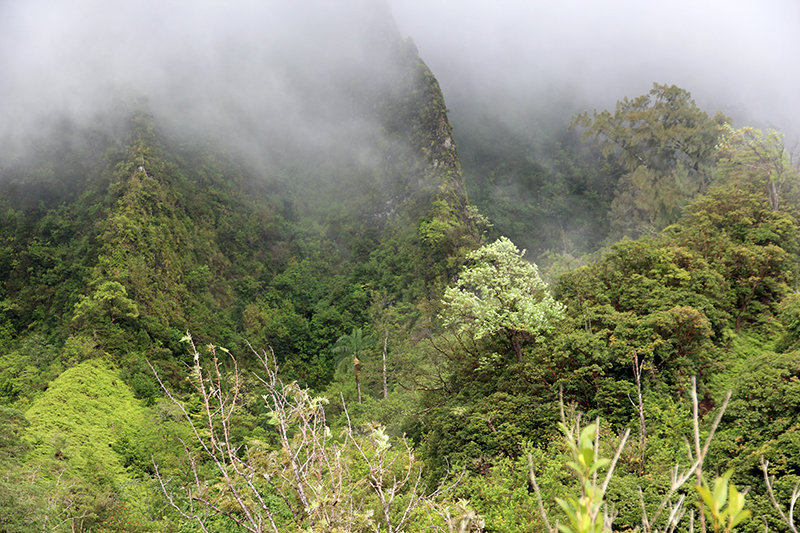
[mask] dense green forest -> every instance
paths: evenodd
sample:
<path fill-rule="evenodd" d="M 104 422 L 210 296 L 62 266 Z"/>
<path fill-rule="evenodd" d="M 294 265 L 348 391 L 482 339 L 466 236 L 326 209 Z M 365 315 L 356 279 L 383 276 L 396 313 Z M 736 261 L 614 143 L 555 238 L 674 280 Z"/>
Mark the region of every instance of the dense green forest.
<path fill-rule="evenodd" d="M 454 133 L 439 85 L 409 40 L 388 48 L 395 74 L 380 83 L 361 82 L 352 111 L 374 123 L 375 135 L 356 139 L 370 155 L 360 159 L 338 149 L 272 147 L 270 164 L 258 163 L 209 133 L 179 130 L 133 90 L 87 122 L 60 117 L 22 146 L 4 145 L 0 171 L 0 532 L 67 531 L 453 531 L 586 533 L 613 530 L 795 531 L 792 513 L 800 471 L 800 298 L 798 294 L 798 169 L 779 132 L 755 130 L 698 108 L 687 89 L 657 84 L 645 95 L 622 98 L 613 111 L 584 113 L 524 136 L 500 120 L 464 112 Z"/>

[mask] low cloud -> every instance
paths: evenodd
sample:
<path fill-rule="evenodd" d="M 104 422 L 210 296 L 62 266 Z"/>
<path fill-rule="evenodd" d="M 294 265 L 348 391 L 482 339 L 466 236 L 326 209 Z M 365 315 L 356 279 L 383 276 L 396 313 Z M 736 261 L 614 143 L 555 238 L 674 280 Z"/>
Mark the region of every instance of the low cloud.
<path fill-rule="evenodd" d="M 416 0 L 390 0 L 401 32 L 414 38 L 422 56 L 440 79 L 446 95 L 456 99 L 489 99 L 489 95 L 512 95 L 518 102 L 542 100 L 558 95 L 583 108 L 612 108 L 618 99 L 646 94 L 654 82 L 679 85 L 691 92 L 700 106 L 711 112 L 717 109 L 736 114 L 738 119 L 779 128 L 792 136 L 800 135 L 800 108 L 795 99 L 796 87 L 800 86 L 800 71 L 793 67 L 800 40 L 797 23 L 800 19 L 800 4 L 790 0 L 768 0 L 756 3 L 744 0 L 672 0 L 668 1 L 612 0 L 601 2 L 577 0 L 554 2 L 512 0 L 490 1 Z"/>

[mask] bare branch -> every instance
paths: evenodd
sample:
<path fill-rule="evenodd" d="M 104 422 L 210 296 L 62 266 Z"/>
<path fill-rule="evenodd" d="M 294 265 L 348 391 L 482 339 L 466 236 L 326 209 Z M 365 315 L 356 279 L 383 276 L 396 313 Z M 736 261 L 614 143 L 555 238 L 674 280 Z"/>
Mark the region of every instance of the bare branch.
<path fill-rule="evenodd" d="M 536 479 L 535 475 L 532 455 L 528 454 L 529 471 L 530 479 L 536 495 L 540 514 L 548 532 L 553 532 L 555 531 L 551 526 L 548 519 L 546 511 L 544 507 L 541 495 L 541 491 Z"/>
<path fill-rule="evenodd" d="M 789 505 L 789 516 L 787 517 L 781 507 L 778 503 L 773 491 L 773 485 L 774 479 L 770 478 L 768 471 L 769 462 L 762 456 L 760 462 L 770 500 L 773 506 L 779 514 L 782 520 L 790 529 L 794 533 L 799 533 L 794 523 L 793 513 L 796 503 L 800 497 L 800 480 L 795 486 L 792 492 Z"/>

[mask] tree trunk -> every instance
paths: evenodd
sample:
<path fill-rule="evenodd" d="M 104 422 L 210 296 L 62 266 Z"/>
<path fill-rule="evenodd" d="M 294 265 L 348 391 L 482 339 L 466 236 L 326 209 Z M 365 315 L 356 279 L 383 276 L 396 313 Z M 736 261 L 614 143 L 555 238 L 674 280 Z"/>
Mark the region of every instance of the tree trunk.
<path fill-rule="evenodd" d="M 518 336 L 516 332 L 514 332 L 511 337 L 512 345 L 516 353 L 519 364 L 523 362 L 522 352 L 521 351 L 521 347 Z"/>
<path fill-rule="evenodd" d="M 387 368 L 386 364 L 387 360 L 388 329 L 385 329 L 384 333 L 383 352 L 383 397 L 386 398 L 388 397 L 387 372 Z"/>
<path fill-rule="evenodd" d="M 358 403 L 361 404 L 362 402 L 362 398 L 360 384 L 359 366 L 360 362 L 358 358 L 354 356 L 354 372 L 356 381 L 357 389 L 357 393 Z"/>

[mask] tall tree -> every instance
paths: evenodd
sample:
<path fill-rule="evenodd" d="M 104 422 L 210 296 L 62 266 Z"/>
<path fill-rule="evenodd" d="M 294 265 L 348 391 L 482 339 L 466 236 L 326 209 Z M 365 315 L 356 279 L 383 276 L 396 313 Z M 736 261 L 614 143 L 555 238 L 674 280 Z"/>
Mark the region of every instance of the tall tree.
<path fill-rule="evenodd" d="M 676 86 L 655 84 L 649 93 L 630 100 L 626 98 L 618 102 L 613 114 L 607 110 L 589 115 L 588 111 L 573 118 L 572 126 L 584 127 L 583 140 L 592 139 L 601 149 L 604 156 L 613 156 L 630 172 L 621 179 L 612 209 L 612 216 L 620 229 L 639 233 L 657 231 L 679 218 L 681 209 L 693 198 L 706 190 L 710 183 L 717 153 L 716 148 L 725 126 L 731 119 L 719 112 L 712 117 L 697 107 L 689 92 Z"/>
<path fill-rule="evenodd" d="M 725 135 L 719 146 L 721 175 L 726 178 L 754 182 L 765 189 L 773 211 L 777 212 L 781 206 L 782 198 L 790 188 L 796 185 L 799 171 L 797 162 L 793 160 L 792 154 L 784 148 L 784 135 L 771 129 L 765 133 L 752 127 L 747 127 L 735 130 L 728 125 L 725 129 Z"/>

